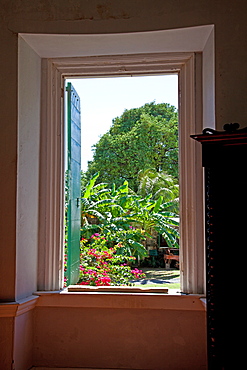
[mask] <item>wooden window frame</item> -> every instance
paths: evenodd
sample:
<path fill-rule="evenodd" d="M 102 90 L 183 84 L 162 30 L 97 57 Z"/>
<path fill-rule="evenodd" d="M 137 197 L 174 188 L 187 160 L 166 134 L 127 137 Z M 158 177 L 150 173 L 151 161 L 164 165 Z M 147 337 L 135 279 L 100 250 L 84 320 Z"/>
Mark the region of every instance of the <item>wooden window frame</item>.
<path fill-rule="evenodd" d="M 38 290 L 55 291 L 63 288 L 63 244 L 64 232 L 63 228 L 64 220 L 64 119 L 63 115 L 64 109 L 64 78 L 78 77 L 82 78 L 116 76 L 158 75 L 176 73 L 179 77 L 179 137 L 180 195 L 180 211 L 181 223 L 180 227 L 181 241 L 181 289 L 184 293 L 203 294 L 205 290 L 205 275 L 203 198 L 203 176 L 200 159 L 201 155 L 200 147 L 190 138 L 191 134 L 202 132 L 203 127 L 202 118 L 202 53 L 163 53 L 112 55 L 87 57 L 42 59 L 41 126 L 40 189 L 39 217 L 41 221 L 39 228 L 38 277 Z"/>

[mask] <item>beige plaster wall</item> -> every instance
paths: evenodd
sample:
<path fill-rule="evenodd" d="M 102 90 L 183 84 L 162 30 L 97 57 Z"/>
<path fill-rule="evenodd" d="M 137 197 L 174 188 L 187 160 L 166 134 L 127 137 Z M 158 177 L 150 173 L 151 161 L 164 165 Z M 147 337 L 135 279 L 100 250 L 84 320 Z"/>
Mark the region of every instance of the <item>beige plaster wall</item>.
<path fill-rule="evenodd" d="M 0 43 L 3 51 L 0 60 L 0 83 L 2 87 L 0 90 L 1 133 L 0 138 L 0 166 L 1 170 L 0 193 L 0 221 L 0 270 L 1 280 L 5 283 L 0 286 L 0 301 L 10 301 L 15 299 L 16 261 L 16 193 L 17 169 L 17 71 L 17 60 L 18 54 L 17 49 L 18 41 L 17 37 L 8 31 L 5 23 L 0 21 Z"/>
<path fill-rule="evenodd" d="M 33 310 L 29 310 L 31 311 L 26 312 L 21 315 L 17 316 L 15 319 L 14 346 L 13 359 L 13 370 L 22 370 L 31 369 L 33 362 Z M 8 369 L 6 366 L 6 370 Z"/>
<path fill-rule="evenodd" d="M 12 366 L 13 352 L 13 342 L 14 322 L 14 318 L 12 317 L 0 317 L 0 369 L 9 370 L 11 370 Z"/>
<path fill-rule="evenodd" d="M 122 369 L 191 370 L 206 369 L 205 320 L 205 314 L 200 312 L 152 310 L 111 309 L 51 308 L 41 308 L 36 310 L 34 356 L 33 364 L 37 366 L 72 367 L 105 368 Z"/>
<path fill-rule="evenodd" d="M 205 310 L 200 300 L 186 297 L 174 297 L 156 295 L 150 296 L 138 296 L 117 294 L 99 295 L 93 294 L 66 296 L 66 294 L 56 298 L 41 296 L 34 314 L 34 366 L 102 368 L 126 369 L 175 370 L 193 370 L 206 369 L 206 339 Z M 178 306 L 176 300 L 180 302 Z"/>
<path fill-rule="evenodd" d="M 33 278 L 32 284 L 23 280 L 17 284 L 18 279 L 23 275 L 25 259 L 22 253 L 23 247 L 29 263 L 34 258 L 36 252 L 31 250 L 32 246 L 21 246 L 16 224 L 17 206 L 17 192 L 18 106 L 18 33 L 54 33 L 65 34 L 127 32 L 159 30 L 179 28 L 211 24 L 215 24 L 215 103 L 216 125 L 220 130 L 224 123 L 234 121 L 246 126 L 247 107 L 246 103 L 247 89 L 247 69 L 245 61 L 247 57 L 246 38 L 247 33 L 246 10 L 246 0 L 229 1 L 225 0 L 196 0 L 184 2 L 177 0 L 124 0 L 120 1 L 104 0 L 73 0 L 69 1 L 53 0 L 46 1 L 40 0 L 0 0 L 0 41 L 1 47 L 0 70 L 0 110 L 1 114 L 0 159 L 1 176 L 0 187 L 0 282 L 0 300 L 4 302 L 16 300 L 17 296 L 29 295 L 35 284 L 35 268 L 27 262 L 26 273 Z M 58 361 L 58 352 L 62 347 L 64 351 L 63 359 L 70 355 L 66 349 L 66 344 L 73 344 L 78 351 L 74 353 L 74 363 L 79 363 L 83 359 L 88 366 L 98 365 L 99 361 L 94 354 L 99 352 L 104 366 L 110 361 L 119 366 L 128 365 L 131 358 L 137 368 L 150 363 L 151 350 L 147 349 L 147 335 L 150 343 L 154 343 L 151 348 L 158 358 L 157 348 L 160 343 L 167 356 L 169 352 L 178 361 L 182 361 L 182 353 L 192 353 L 192 347 L 196 345 L 195 360 L 202 364 L 204 357 L 204 315 L 177 311 L 165 315 L 162 311 L 149 312 L 141 309 L 137 311 L 131 310 L 109 311 L 101 308 L 80 310 L 40 308 L 36 312 L 35 351 L 35 365 L 44 364 L 45 357 L 52 361 L 52 350 L 56 355 L 53 361 Z M 0 331 L 5 355 L 0 357 L 2 369 L 11 369 L 11 361 L 14 338 L 13 319 L 3 318 L 0 322 Z M 17 327 L 15 332 L 21 333 L 25 330 L 31 331 L 30 318 L 28 326 L 15 318 Z M 174 319 L 178 322 L 172 344 L 166 340 L 174 328 Z M 133 338 L 134 329 L 142 340 L 139 348 Z M 27 364 L 31 362 L 30 345 L 29 339 L 25 345 L 28 356 Z M 68 331 L 65 344 L 63 341 L 63 324 Z M 21 351 L 16 347 L 16 361 L 20 363 Z M 89 336 L 88 343 L 84 341 L 83 330 Z M 129 353 L 128 359 L 123 355 L 125 346 Z M 181 327 L 188 336 L 179 336 Z M 91 348 L 95 345 L 94 338 L 97 344 L 94 353 Z M 105 329 L 109 335 L 105 340 Z M 191 332 L 192 326 L 195 331 Z"/>

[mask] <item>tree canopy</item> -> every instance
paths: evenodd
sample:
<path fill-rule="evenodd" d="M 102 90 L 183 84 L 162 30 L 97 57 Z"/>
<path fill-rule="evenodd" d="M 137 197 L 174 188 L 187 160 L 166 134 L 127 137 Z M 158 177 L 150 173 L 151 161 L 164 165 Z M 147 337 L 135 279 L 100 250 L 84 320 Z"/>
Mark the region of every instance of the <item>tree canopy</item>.
<path fill-rule="evenodd" d="M 90 179 L 95 172 L 101 173 L 97 181 L 120 186 L 124 181 L 128 181 L 129 187 L 134 191 L 138 191 L 138 176 L 139 172 L 152 168 L 159 172 L 164 172 L 178 179 L 178 116 L 176 108 L 166 103 L 157 104 L 154 102 L 146 104 L 139 108 L 125 110 L 121 116 L 113 119 L 111 128 L 100 139 L 93 147 L 94 153 L 93 159 L 89 164 L 86 174 L 87 179 Z"/>

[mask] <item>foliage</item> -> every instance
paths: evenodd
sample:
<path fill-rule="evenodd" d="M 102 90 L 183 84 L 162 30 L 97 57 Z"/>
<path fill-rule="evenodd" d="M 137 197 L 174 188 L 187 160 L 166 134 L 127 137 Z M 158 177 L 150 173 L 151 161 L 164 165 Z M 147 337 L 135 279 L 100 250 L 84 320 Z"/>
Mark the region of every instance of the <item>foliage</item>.
<path fill-rule="evenodd" d="M 178 214 L 179 212 L 179 188 L 178 181 L 173 177 L 164 172 L 158 172 L 153 169 L 147 169 L 145 170 L 141 170 L 138 174 L 138 179 L 139 183 L 138 190 L 138 194 L 144 197 L 152 193 L 152 199 L 157 200 L 161 195 L 167 202 L 171 200 L 171 205 L 168 210 Z"/>
<path fill-rule="evenodd" d="M 131 285 L 130 280 L 134 278 L 140 278 L 145 276 L 142 271 L 137 269 L 138 268 L 133 269 L 128 265 L 135 260 L 135 257 L 122 255 L 117 253 L 117 252 L 120 247 L 119 244 L 109 248 L 107 245 L 108 243 L 105 237 L 97 233 L 92 235 L 90 239 L 82 239 L 81 243 L 80 268 L 80 278 L 78 284 L 82 285 L 101 286 L 108 286 L 112 285 L 116 286 L 123 285 Z"/>
<path fill-rule="evenodd" d="M 87 238 L 92 231 L 97 232 L 103 235 L 114 245 L 120 242 L 122 246 L 117 252 L 126 255 L 133 255 L 142 257 L 147 254 L 144 244 L 146 237 L 151 236 L 154 230 L 163 235 L 167 243 L 171 247 L 178 247 L 177 239 L 179 238 L 177 216 L 178 215 L 170 211 L 175 199 L 166 201 L 165 197 L 159 195 L 158 199 L 152 199 L 152 194 L 143 197 L 130 190 L 127 181 L 117 189 L 114 184 L 111 190 L 106 184 L 95 184 L 99 174 L 97 173 L 92 177 L 84 191 L 82 201 L 82 236 Z"/>
<path fill-rule="evenodd" d="M 165 103 L 157 104 L 153 102 L 138 108 L 127 110 L 119 117 L 115 118 L 109 131 L 101 137 L 94 147 L 94 154 L 93 161 L 89 162 L 89 166 L 86 175 L 89 180 L 94 173 L 101 171 L 97 182 L 107 182 L 111 187 L 114 182 L 118 187 L 127 180 L 131 189 L 137 192 L 138 186 L 137 179 L 139 171 L 154 168 L 157 172 L 164 171 L 178 179 L 178 121 L 176 108 Z"/>
<path fill-rule="evenodd" d="M 105 183 L 101 184 L 94 184 L 100 174 L 96 173 L 89 182 L 84 190 L 82 198 L 82 224 L 81 233 L 82 237 L 88 238 L 92 231 L 101 233 L 114 245 L 121 242 L 121 248 L 119 248 L 118 253 L 125 255 L 137 255 L 141 257 L 145 256 L 147 253 L 145 248 L 142 242 L 145 238 L 145 231 L 133 227 L 134 220 L 131 216 L 131 210 L 136 210 L 137 206 L 135 200 L 136 196 L 131 194 L 127 182 L 118 188 L 114 186 L 110 189 Z"/>

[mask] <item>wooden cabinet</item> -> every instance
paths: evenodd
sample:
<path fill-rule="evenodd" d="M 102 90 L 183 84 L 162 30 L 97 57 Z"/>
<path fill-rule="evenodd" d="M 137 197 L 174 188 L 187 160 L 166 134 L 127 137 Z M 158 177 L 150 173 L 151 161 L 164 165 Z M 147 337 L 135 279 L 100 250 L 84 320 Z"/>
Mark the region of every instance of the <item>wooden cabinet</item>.
<path fill-rule="evenodd" d="M 202 135 L 192 135 L 191 137 L 202 144 L 202 164 L 204 168 L 205 184 L 205 227 L 206 249 L 206 280 L 207 302 L 208 369 L 240 369 L 237 364 L 245 363 L 245 354 L 242 350 L 243 339 L 245 335 L 245 301 L 246 271 L 247 223 L 247 128 L 238 130 L 239 124 L 226 124 L 223 132 L 218 132 L 211 129 L 205 129 Z"/>

